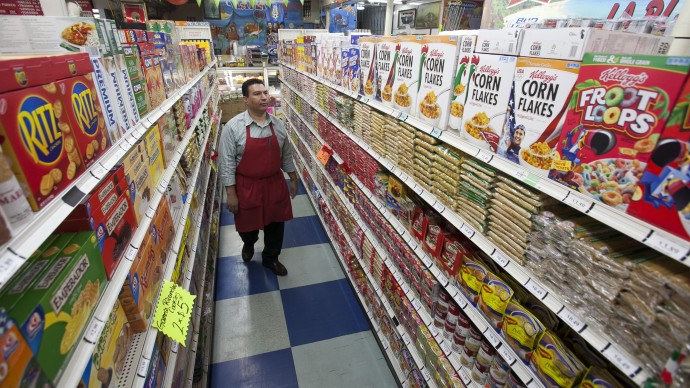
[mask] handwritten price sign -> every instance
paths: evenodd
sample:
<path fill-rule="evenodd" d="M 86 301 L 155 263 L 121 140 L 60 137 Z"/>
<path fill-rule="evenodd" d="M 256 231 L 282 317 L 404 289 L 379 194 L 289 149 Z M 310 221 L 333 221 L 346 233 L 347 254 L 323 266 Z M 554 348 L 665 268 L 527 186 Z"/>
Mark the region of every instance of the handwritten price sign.
<path fill-rule="evenodd" d="M 166 281 L 163 285 L 155 311 L 153 326 L 172 339 L 185 346 L 185 342 L 194 304 L 195 296 L 172 282 Z"/>

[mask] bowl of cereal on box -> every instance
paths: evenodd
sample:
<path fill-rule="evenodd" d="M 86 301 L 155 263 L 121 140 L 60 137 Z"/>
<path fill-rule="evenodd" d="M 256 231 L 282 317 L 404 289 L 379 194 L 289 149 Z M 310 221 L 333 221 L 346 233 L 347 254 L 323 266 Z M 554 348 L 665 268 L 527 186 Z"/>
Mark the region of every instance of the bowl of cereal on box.
<path fill-rule="evenodd" d="M 437 96 L 433 90 L 428 92 L 423 99 L 419 104 L 419 112 L 421 113 L 421 117 L 424 122 L 433 126 L 437 126 L 440 120 L 441 114 L 441 109 L 437 102 Z"/>
<path fill-rule="evenodd" d="M 395 107 L 402 112 L 409 113 L 412 103 L 411 97 L 409 94 L 409 88 L 417 82 L 413 82 L 410 86 L 403 83 L 399 86 L 394 95 L 394 99 Z"/>
<path fill-rule="evenodd" d="M 490 117 L 484 111 L 476 113 L 472 118 L 464 117 L 463 122 L 464 137 L 472 144 L 483 148 L 488 148 L 494 151 L 496 150 L 500 136 L 500 133 L 496 133 L 495 127 L 501 128 L 504 119 L 505 113 L 498 114 Z M 500 118 L 501 122 L 493 121 L 498 118 Z"/>
<path fill-rule="evenodd" d="M 588 194 L 596 199 L 624 211 L 632 200 L 639 181 L 646 167 L 646 163 L 640 161 L 635 159 L 613 158 L 601 159 L 581 165 L 581 171 L 575 173 L 574 182 L 578 184 L 578 190 L 583 193 Z"/>
<path fill-rule="evenodd" d="M 392 92 L 392 85 L 388 84 L 386 84 L 383 89 L 381 93 L 381 96 L 384 101 L 391 102 L 393 93 Z"/>
<path fill-rule="evenodd" d="M 543 172 L 550 170 L 554 159 L 559 157 L 557 156 L 556 149 L 552 149 L 546 142 L 536 142 L 527 147 L 520 149 L 520 165 L 542 171 Z"/>
<path fill-rule="evenodd" d="M 69 51 L 77 52 L 81 51 L 81 48 L 89 46 L 98 47 L 99 45 L 99 40 L 94 24 L 86 22 L 78 22 L 64 29 L 61 33 L 61 37 L 63 41 L 60 46 Z"/>

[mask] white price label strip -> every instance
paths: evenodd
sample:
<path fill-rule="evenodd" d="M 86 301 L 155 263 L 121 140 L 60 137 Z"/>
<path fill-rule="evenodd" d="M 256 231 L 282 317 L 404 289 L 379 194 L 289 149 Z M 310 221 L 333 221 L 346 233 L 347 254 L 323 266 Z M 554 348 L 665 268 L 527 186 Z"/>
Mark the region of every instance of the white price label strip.
<path fill-rule="evenodd" d="M 91 324 L 86 331 L 84 335 L 84 340 L 89 343 L 94 344 L 99 340 L 100 336 L 105 325 L 105 323 L 96 318 L 94 318 Z"/>
<path fill-rule="evenodd" d="M 431 325 L 430 327 L 429 325 L 429 330 L 433 337 L 437 338 L 439 334 L 439 330 L 433 325 Z"/>
<path fill-rule="evenodd" d="M 478 154 L 476 156 L 477 158 L 485 163 L 489 163 L 493 157 L 494 156 L 490 153 L 486 152 L 482 150 L 479 150 Z"/>
<path fill-rule="evenodd" d="M 402 336 L 403 341 L 406 345 L 410 343 L 411 341 L 411 340 L 408 334 L 405 331 Z"/>
<path fill-rule="evenodd" d="M 497 334 L 492 327 L 487 327 L 489 328 L 485 331 L 484 335 L 491 344 L 495 347 L 500 343 L 500 339 Z"/>
<path fill-rule="evenodd" d="M 526 288 L 535 296 L 539 299 L 542 300 L 546 297 L 548 293 L 534 280 L 530 278 L 526 284 L 525 285 Z"/>
<path fill-rule="evenodd" d="M 558 313 L 557 315 L 562 319 L 572 328 L 577 332 L 580 333 L 586 326 L 584 322 L 567 308 L 563 307 Z"/>
<path fill-rule="evenodd" d="M 441 136 L 442 130 L 439 128 L 434 127 L 431 132 L 430 134 L 433 138 L 434 137 L 438 139 Z"/>
<path fill-rule="evenodd" d="M 402 278 L 399 272 L 397 272 L 397 269 L 395 273 L 394 271 L 394 277 L 399 284 L 402 283 Z"/>
<path fill-rule="evenodd" d="M 420 311 L 422 307 L 421 302 L 417 299 L 412 302 L 414 308 L 418 311 Z"/>
<path fill-rule="evenodd" d="M 429 256 L 424 255 L 423 260 L 423 262 L 427 268 L 430 268 L 433 264 L 432 260 L 428 257 Z"/>
<path fill-rule="evenodd" d="M 495 261 L 500 265 L 505 268 L 510 262 L 510 259 L 498 249 L 495 249 L 495 250 L 491 256 L 493 259 Z"/>
<path fill-rule="evenodd" d="M 402 112 L 398 118 L 399 120 L 406 121 L 408 119 L 408 115 L 406 113 Z"/>
<path fill-rule="evenodd" d="M 425 381 L 430 381 L 431 379 L 431 377 L 427 369 L 425 368 L 421 370 L 422 375 Z"/>
<path fill-rule="evenodd" d="M 441 212 L 442 214 L 445 209 L 445 206 L 438 201 L 436 201 L 433 206 L 436 211 L 440 214 Z"/>
<path fill-rule="evenodd" d="M 448 280 L 446 276 L 443 273 L 439 272 L 436 276 L 439 283 L 444 287 L 448 284 Z"/>
<path fill-rule="evenodd" d="M 572 192 L 568 192 L 568 194 L 565 199 L 565 203 L 582 212 L 587 213 L 593 208 L 594 204 L 590 199 L 580 197 Z"/>
<path fill-rule="evenodd" d="M 133 261 L 137 253 L 138 249 L 130 245 L 127 250 L 125 254 L 125 258 L 130 261 Z"/>
<path fill-rule="evenodd" d="M 154 217 L 156 209 L 149 207 L 145 215 L 146 215 L 147 218 L 152 219 Z"/>
<path fill-rule="evenodd" d="M 137 371 L 137 375 L 140 377 L 144 378 L 147 376 L 150 360 L 146 359 L 147 358 L 142 358 Z"/>
<path fill-rule="evenodd" d="M 606 349 L 602 352 L 609 360 L 628 376 L 633 376 L 639 367 L 634 364 L 628 357 L 624 355 L 613 345 L 609 344 Z"/>
<path fill-rule="evenodd" d="M 644 242 L 653 248 L 662 252 L 668 256 L 678 260 L 682 259 L 687 251 L 688 250 L 669 240 L 656 232 L 653 232 L 651 236 Z"/>
<path fill-rule="evenodd" d="M 24 261 L 21 257 L 8 250 L 7 250 L 0 259 L 0 285 L 4 285 L 15 273 L 19 268 L 23 265 Z"/>
<path fill-rule="evenodd" d="M 447 341 L 444 341 L 439 344 L 446 356 L 450 357 L 450 356 L 452 353 L 452 351 Z"/>
<path fill-rule="evenodd" d="M 514 177 L 519 180 L 525 180 L 528 176 L 528 172 L 523 170 L 518 170 L 513 173 L 513 175 Z"/>
<path fill-rule="evenodd" d="M 471 383 L 471 379 L 469 373 L 468 375 L 467 369 L 463 367 L 463 368 L 460 369 L 459 374 L 460 377 L 465 385 L 469 385 Z"/>
<path fill-rule="evenodd" d="M 471 239 L 474 236 L 475 232 L 466 222 L 461 228 L 461 232 L 466 236 Z"/>
<path fill-rule="evenodd" d="M 419 195 L 421 195 L 422 191 L 423 191 L 422 187 L 416 184 L 413 187 L 413 191 L 414 191 Z"/>
<path fill-rule="evenodd" d="M 508 349 L 508 346 L 504 345 L 497 350 L 497 351 L 504 360 L 509 366 L 512 366 L 516 361 L 515 357 L 514 357 Z"/>

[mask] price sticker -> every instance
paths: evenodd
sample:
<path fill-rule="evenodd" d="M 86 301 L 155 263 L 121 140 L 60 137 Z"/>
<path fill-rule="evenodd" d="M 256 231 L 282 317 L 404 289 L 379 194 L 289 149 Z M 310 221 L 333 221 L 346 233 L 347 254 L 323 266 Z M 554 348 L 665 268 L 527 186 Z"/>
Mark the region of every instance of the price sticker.
<path fill-rule="evenodd" d="M 421 373 L 425 381 L 430 381 L 431 379 L 431 377 L 427 369 L 425 368 L 421 370 Z"/>
<path fill-rule="evenodd" d="M 403 292 L 407 295 L 410 293 L 410 289 L 408 285 L 407 284 L 403 284 L 401 288 L 402 288 Z"/>
<path fill-rule="evenodd" d="M 425 266 L 428 268 L 432 267 L 433 263 L 431 259 L 427 256 L 425 255 L 422 260 Z"/>
<path fill-rule="evenodd" d="M 416 184 L 413 187 L 413 192 L 414 190 L 417 194 L 421 195 L 422 191 L 423 191 L 422 187 Z"/>
<path fill-rule="evenodd" d="M 480 149 L 477 155 L 476 156 L 479 160 L 484 161 L 482 162 L 489 164 L 493 157 L 493 155 Z"/>
<path fill-rule="evenodd" d="M 394 277 L 399 284 L 402 282 L 402 278 L 399 272 L 394 272 Z"/>
<path fill-rule="evenodd" d="M 100 180 L 101 179 L 105 176 L 108 171 L 108 170 L 99 163 L 98 163 L 96 164 L 95 164 L 91 171 L 91 174 L 96 178 Z"/>
<path fill-rule="evenodd" d="M 535 296 L 541 300 L 542 300 L 546 297 L 547 293 L 537 282 L 530 278 L 526 284 L 525 285 L 528 290 Z"/>
<path fill-rule="evenodd" d="M 459 291 L 455 285 L 449 284 L 446 288 L 451 298 L 455 298 L 458 295 Z"/>
<path fill-rule="evenodd" d="M 681 247 L 681 246 L 671 241 L 665 237 L 659 234 L 655 231 L 645 242 L 649 246 L 667 255 L 668 256 L 678 260 L 682 259 L 687 251 L 688 250 Z"/>
<path fill-rule="evenodd" d="M 94 317 L 94 318 L 84 335 L 84 340 L 89 343 L 94 344 L 98 341 L 101 335 L 103 329 L 105 325 L 105 323 Z"/>
<path fill-rule="evenodd" d="M 514 357 L 508 349 L 510 347 L 503 345 L 505 346 L 502 346 L 497 350 L 500 355 L 506 363 L 510 366 L 512 366 L 516 361 L 515 357 Z"/>
<path fill-rule="evenodd" d="M 404 235 L 405 231 L 405 229 L 402 225 L 398 224 L 397 226 L 396 224 L 396 230 L 400 235 Z"/>
<path fill-rule="evenodd" d="M 154 217 L 156 209 L 149 207 L 145 215 L 146 215 L 147 218 L 152 219 Z"/>
<path fill-rule="evenodd" d="M 452 353 L 452 351 L 447 341 L 444 341 L 439 344 L 441 348 L 446 356 L 450 356 Z"/>
<path fill-rule="evenodd" d="M 577 195 L 570 191 L 565 200 L 565 203 L 578 210 L 582 212 L 587 213 L 591 210 L 593 206 L 593 202 L 589 199 L 583 198 Z"/>
<path fill-rule="evenodd" d="M 128 149 L 123 149 L 121 145 L 117 147 L 115 147 L 115 151 L 116 150 L 113 156 L 114 159 L 119 161 L 123 156 L 127 153 Z"/>
<path fill-rule="evenodd" d="M 460 377 L 465 385 L 469 385 L 471 383 L 471 379 L 469 373 L 468 375 L 467 369 L 463 367 L 463 368 L 460 369 L 459 374 Z"/>
<path fill-rule="evenodd" d="M 578 317 L 567 308 L 563 307 L 557 315 L 562 319 L 572 328 L 579 333 L 585 328 L 585 323 Z"/>
<path fill-rule="evenodd" d="M 362 96 L 361 101 L 365 103 L 365 104 L 369 102 L 369 98 L 367 97 Z"/>
<path fill-rule="evenodd" d="M 410 343 L 411 341 L 409 336 L 405 331 L 402 336 L 403 341 L 406 345 Z"/>
<path fill-rule="evenodd" d="M 635 372 L 639 369 L 628 357 L 624 355 L 613 345 L 609 345 L 602 353 L 615 365 L 628 376 L 633 376 Z"/>
<path fill-rule="evenodd" d="M 142 358 L 137 371 L 137 375 L 140 377 L 144 378 L 147 376 L 150 360 L 146 359 L 147 358 Z"/>
<path fill-rule="evenodd" d="M 386 350 L 389 348 L 389 344 L 388 340 L 384 338 L 382 341 L 382 343 L 385 351 Z"/>
<path fill-rule="evenodd" d="M 138 249 L 130 245 L 127 250 L 125 254 L 125 258 L 130 261 L 133 261 L 137 253 Z"/>
<path fill-rule="evenodd" d="M 408 115 L 406 113 L 402 112 L 398 118 L 398 119 L 402 121 L 406 121 L 408 119 Z"/>
<path fill-rule="evenodd" d="M 7 250 L 0 259 L 0 286 L 6 283 L 24 263 L 24 260 L 19 256 L 8 250 Z"/>
<path fill-rule="evenodd" d="M 443 273 L 439 272 L 436 276 L 439 283 L 444 287 L 448 284 L 448 280 L 446 276 Z"/>
<path fill-rule="evenodd" d="M 461 228 L 461 232 L 466 236 L 471 239 L 474 236 L 475 232 L 466 222 Z"/>
<path fill-rule="evenodd" d="M 487 331 L 483 334 L 489 342 L 495 347 L 500 343 L 500 339 L 497 334 L 493 329 L 494 328 L 489 327 Z"/>
<path fill-rule="evenodd" d="M 435 138 L 439 139 L 441 135 L 442 131 L 440 128 L 438 128 L 434 127 L 431 132 L 430 135 Z"/>
<path fill-rule="evenodd" d="M 513 175 L 516 179 L 523 181 L 528 178 L 528 172 L 523 170 L 518 170 L 514 172 Z"/>
<path fill-rule="evenodd" d="M 163 334 L 180 343 L 184 346 L 186 339 L 196 296 L 192 295 L 186 290 L 173 282 L 165 281 L 161 288 L 160 295 L 155 310 L 153 326 L 159 329 Z"/>
<path fill-rule="evenodd" d="M 440 215 L 445 210 L 445 206 L 438 201 L 436 201 L 433 206 L 433 207 Z"/>
<path fill-rule="evenodd" d="M 429 330 L 433 337 L 435 338 L 439 336 L 440 334 L 439 330 L 433 325 L 431 325 L 430 327 L 429 325 Z"/>
<path fill-rule="evenodd" d="M 497 249 L 496 249 L 492 255 L 491 256 L 496 263 L 505 268 L 510 262 L 510 260 L 504 253 Z"/>
<path fill-rule="evenodd" d="M 179 346 L 178 342 L 174 341 L 172 341 L 171 350 L 171 352 L 176 353 L 177 353 Z"/>
<path fill-rule="evenodd" d="M 418 311 L 420 311 L 422 307 L 421 302 L 417 299 L 415 299 L 412 303 L 414 308 Z"/>

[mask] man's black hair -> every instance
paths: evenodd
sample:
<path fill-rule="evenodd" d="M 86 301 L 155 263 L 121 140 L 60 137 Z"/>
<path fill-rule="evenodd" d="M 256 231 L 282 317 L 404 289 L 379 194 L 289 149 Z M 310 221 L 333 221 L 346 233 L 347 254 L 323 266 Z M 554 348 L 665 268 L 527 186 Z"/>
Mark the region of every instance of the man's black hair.
<path fill-rule="evenodd" d="M 245 98 L 249 96 L 249 87 L 256 84 L 260 84 L 263 85 L 264 83 L 263 81 L 257 78 L 253 78 L 246 80 L 242 85 L 242 94 Z"/>

